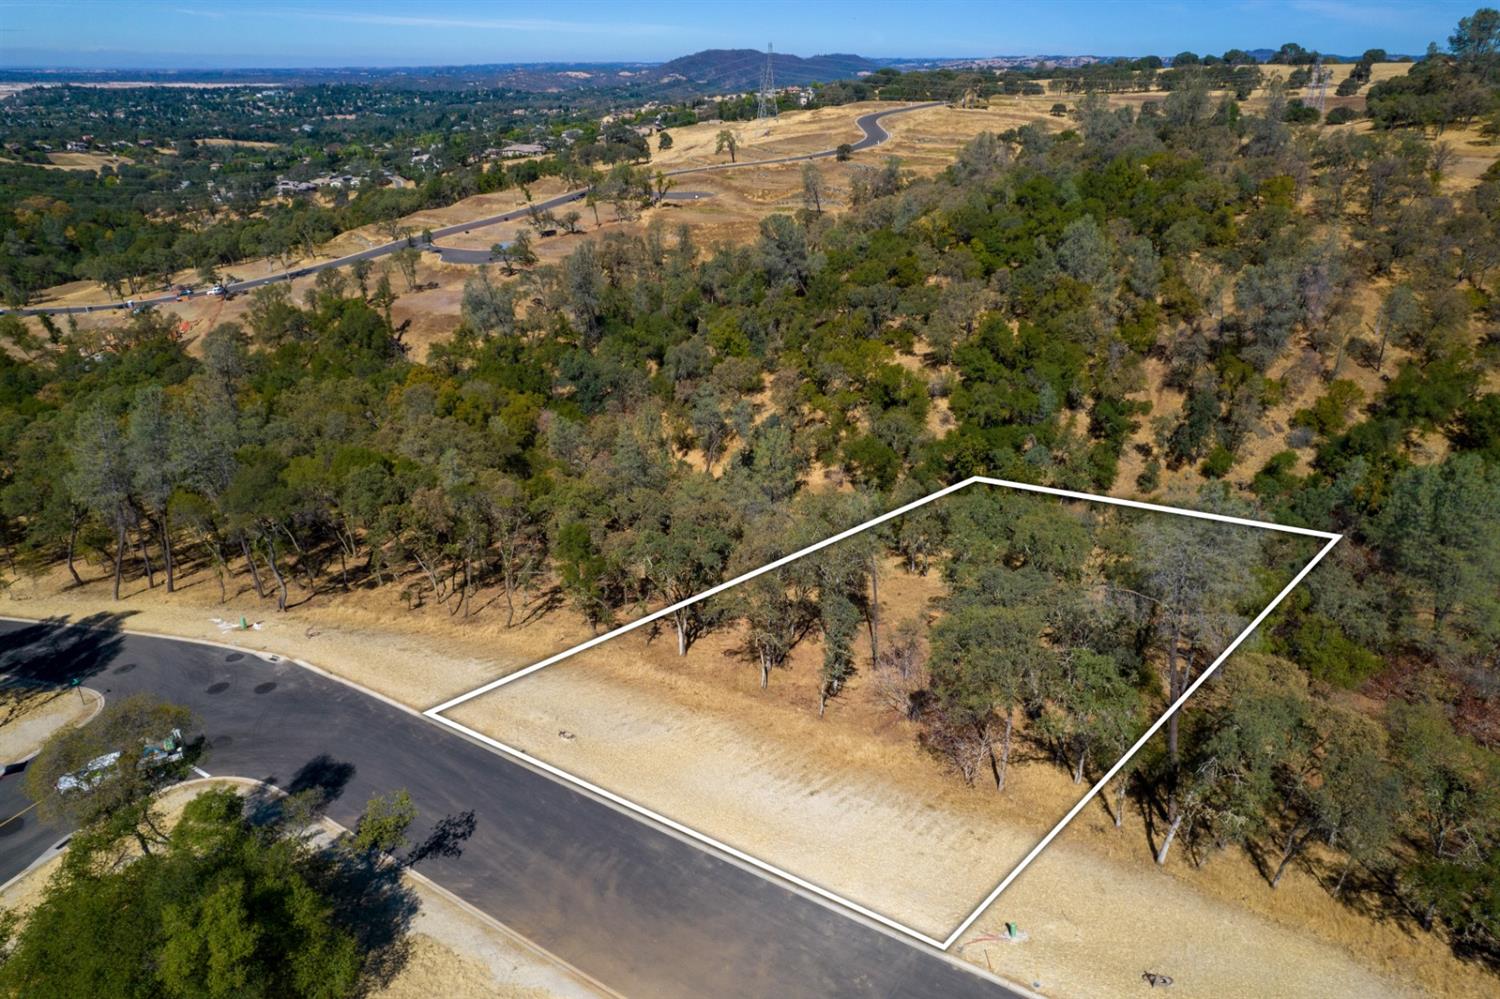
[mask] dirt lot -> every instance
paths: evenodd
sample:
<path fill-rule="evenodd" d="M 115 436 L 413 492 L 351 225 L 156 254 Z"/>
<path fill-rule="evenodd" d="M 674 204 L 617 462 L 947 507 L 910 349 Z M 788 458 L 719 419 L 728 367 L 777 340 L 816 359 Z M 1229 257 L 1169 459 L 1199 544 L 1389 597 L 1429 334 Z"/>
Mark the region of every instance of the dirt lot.
<path fill-rule="evenodd" d="M 410 932 L 410 950 L 402 968 L 390 983 L 370 994 L 373 999 L 428 999 L 435 996 L 460 996 L 487 999 L 593 999 L 600 994 L 578 983 L 573 977 L 487 919 L 478 918 L 448 894 L 430 885 L 425 879 L 408 877 L 408 884 L 421 902 Z M 0 908 L 25 914 L 41 900 L 47 882 L 62 862 L 61 854 L 18 878 L 0 892 Z M 175 824 L 189 800 L 211 787 L 246 788 L 252 781 L 212 779 L 191 781 L 163 792 L 159 800 L 168 828 Z M 333 835 L 342 828 L 330 822 L 324 834 Z"/>

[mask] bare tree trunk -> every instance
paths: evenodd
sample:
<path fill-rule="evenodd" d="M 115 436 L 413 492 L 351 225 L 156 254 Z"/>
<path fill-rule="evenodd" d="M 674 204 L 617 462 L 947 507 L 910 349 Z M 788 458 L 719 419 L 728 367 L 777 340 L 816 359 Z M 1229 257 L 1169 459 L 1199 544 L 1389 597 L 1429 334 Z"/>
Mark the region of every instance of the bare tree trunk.
<path fill-rule="evenodd" d="M 75 567 L 75 557 L 77 537 L 82 523 L 82 518 L 75 515 L 73 518 L 67 547 L 66 558 L 67 568 L 76 585 L 83 586 L 83 582 Z"/>
<path fill-rule="evenodd" d="M 381 554 L 376 544 L 372 542 L 369 547 L 369 553 L 365 569 L 366 575 L 374 575 L 378 585 L 383 585 L 383 573 L 380 567 Z"/>
<path fill-rule="evenodd" d="M 1301 853 L 1303 848 L 1314 831 L 1309 829 L 1299 833 L 1295 826 L 1288 834 L 1283 846 L 1281 859 L 1269 886 L 1274 890 L 1297 855 Z"/>
<path fill-rule="evenodd" d="M 685 656 L 687 649 L 687 639 L 689 623 L 687 609 L 683 608 L 673 615 L 677 633 L 678 640 L 677 644 L 679 657 Z"/>
<path fill-rule="evenodd" d="M 269 531 L 265 537 L 267 548 L 267 560 L 278 588 L 277 601 L 277 611 L 285 611 L 287 600 L 287 586 L 283 575 L 278 566 L 274 538 Z"/>
<path fill-rule="evenodd" d="M 1348 875 L 1354 863 L 1354 858 L 1351 856 L 1347 856 L 1335 885 L 1334 890 L 1334 894 L 1336 898 L 1341 898 L 1343 893 L 1345 883 Z"/>
<path fill-rule="evenodd" d="M 138 516 L 136 523 L 137 531 L 138 551 L 144 567 L 148 582 L 148 589 L 154 588 L 154 570 L 149 555 L 146 543 L 146 532 L 140 531 L 140 524 Z"/>
<path fill-rule="evenodd" d="M 472 560 L 466 555 L 464 567 L 464 581 L 465 591 L 463 601 L 464 609 L 463 616 L 469 616 L 472 605 L 472 595 L 475 588 L 472 569 Z"/>
<path fill-rule="evenodd" d="M 1174 704 L 1180 693 L 1181 682 L 1180 677 L 1181 665 L 1179 651 L 1179 645 L 1181 638 L 1181 626 L 1180 619 L 1174 625 L 1169 651 L 1169 691 L 1168 704 Z M 1168 722 L 1168 742 L 1169 758 L 1174 774 L 1179 760 L 1179 714 L 1174 711 Z"/>
<path fill-rule="evenodd" d="M 1087 744 L 1085 743 L 1078 751 L 1076 763 L 1073 772 L 1073 783 L 1076 784 L 1082 783 L 1087 755 Z"/>
<path fill-rule="evenodd" d="M 114 564 L 113 599 L 117 601 L 120 599 L 120 592 L 123 569 L 123 562 L 125 547 L 127 542 L 125 525 L 123 517 L 119 517 L 118 525 L 117 541 Z"/>
<path fill-rule="evenodd" d="M 1114 818 L 1114 826 L 1118 830 L 1123 828 L 1123 813 L 1127 796 L 1128 782 L 1128 776 L 1117 776 L 1115 791 L 1116 804 Z"/>
<path fill-rule="evenodd" d="M 440 577 L 435 570 L 420 554 L 413 551 L 412 556 L 427 576 L 434 589 L 435 596 L 442 602 L 445 598 L 445 590 Z"/>
<path fill-rule="evenodd" d="M 1008 770 L 1008 761 L 1011 750 L 1014 716 L 1014 711 L 1007 709 L 1004 732 L 1002 739 L 1002 749 L 997 762 L 995 755 L 993 741 L 988 742 L 992 768 L 995 775 L 997 792 L 1003 792 L 1005 786 Z"/>
<path fill-rule="evenodd" d="M 221 593 L 221 604 L 227 602 L 226 576 L 228 575 L 228 569 L 217 541 L 205 538 L 203 542 L 208 549 L 213 562 Z"/>
<path fill-rule="evenodd" d="M 1179 813 L 1172 820 L 1156 858 L 1157 865 L 1165 865 L 1168 853 L 1183 820 L 1183 816 Z"/>
<path fill-rule="evenodd" d="M 166 576 L 166 591 L 172 594 L 175 590 L 175 571 L 170 532 L 169 514 L 164 507 L 159 521 Z"/>
<path fill-rule="evenodd" d="M 867 615 L 867 621 L 870 639 L 872 665 L 878 661 L 879 653 L 878 639 L 879 625 L 879 598 L 878 575 L 878 560 L 872 558 L 870 569 L 871 600 Z"/>
<path fill-rule="evenodd" d="M 306 582 L 309 592 L 316 592 L 316 582 L 304 550 L 290 528 L 284 524 L 279 524 L 283 532 L 287 536 L 298 556 L 298 566 Z"/>
<path fill-rule="evenodd" d="M 242 550 L 251 574 L 253 582 L 258 598 L 265 599 L 264 587 L 253 554 L 246 538 L 242 536 L 241 540 Z"/>

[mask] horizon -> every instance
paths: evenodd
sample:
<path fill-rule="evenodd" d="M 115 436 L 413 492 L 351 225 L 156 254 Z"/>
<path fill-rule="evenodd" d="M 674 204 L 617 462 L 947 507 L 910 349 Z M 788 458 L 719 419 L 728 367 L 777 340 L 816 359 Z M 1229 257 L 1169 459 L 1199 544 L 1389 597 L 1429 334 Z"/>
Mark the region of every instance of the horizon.
<path fill-rule="evenodd" d="M 693 7 L 671 0 L 632 4 L 636 17 L 620 20 L 621 5 L 579 0 L 551 4 L 546 18 L 521 16 L 534 8 L 516 3 L 463 0 L 423 6 L 417 15 L 401 4 L 378 0 L 358 7 L 322 0 L 246 9 L 222 4 L 146 0 L 130 3 L 0 0 L 0 70 L 45 72 L 213 72 L 299 70 L 387 70 L 474 66 L 557 64 L 656 64 L 708 49 L 761 49 L 766 34 L 778 53 L 801 56 L 844 53 L 875 59 L 925 60 L 1041 56 L 1171 56 L 1181 51 L 1218 54 L 1232 48 L 1274 50 L 1288 40 L 1327 54 L 1350 56 L 1372 47 L 1417 56 L 1433 41 L 1442 46 L 1458 18 L 1472 12 L 1478 0 L 1349 3 L 1344 0 L 1246 0 L 1215 7 L 1165 0 L 1127 6 L 1099 0 L 1064 0 L 1046 7 L 939 0 L 914 11 L 891 3 L 836 0 L 813 4 L 766 0 L 752 25 L 721 7 Z M 1274 41 L 1261 37 L 1271 22 L 1289 26 Z"/>

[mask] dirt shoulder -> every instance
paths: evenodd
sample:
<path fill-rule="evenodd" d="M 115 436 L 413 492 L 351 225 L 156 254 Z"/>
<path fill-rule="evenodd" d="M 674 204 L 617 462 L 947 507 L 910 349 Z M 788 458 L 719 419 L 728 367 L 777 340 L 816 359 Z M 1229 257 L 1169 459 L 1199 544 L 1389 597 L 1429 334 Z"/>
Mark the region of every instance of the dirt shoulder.
<path fill-rule="evenodd" d="M 80 724 L 92 717 L 102 706 L 104 698 L 99 692 L 88 688 L 64 689 L 7 683 L 0 679 L 0 764 L 17 763 L 33 755 L 52 734 L 67 725 Z"/>

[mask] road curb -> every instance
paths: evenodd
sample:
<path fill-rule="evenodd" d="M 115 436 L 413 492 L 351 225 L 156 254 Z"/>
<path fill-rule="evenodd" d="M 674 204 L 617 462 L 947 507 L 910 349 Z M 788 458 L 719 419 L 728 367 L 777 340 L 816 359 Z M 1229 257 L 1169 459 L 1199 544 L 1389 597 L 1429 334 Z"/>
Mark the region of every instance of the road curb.
<path fill-rule="evenodd" d="M 86 717 L 64 724 L 80 728 L 94 720 L 102 710 L 107 699 L 104 693 L 91 687 L 84 686 L 78 688 L 96 696 L 97 700 Z M 27 763 L 39 754 L 41 747 L 18 759 L 10 762 L 0 763 L 0 773 L 8 773 L 10 769 Z M 49 734 L 48 739 L 64 726 L 59 726 L 54 732 Z"/>
<path fill-rule="evenodd" d="M 57 841 L 50 846 L 24 869 L 0 885 L 0 894 L 2 894 L 15 884 L 58 855 L 72 837 L 71 832 Z"/>

